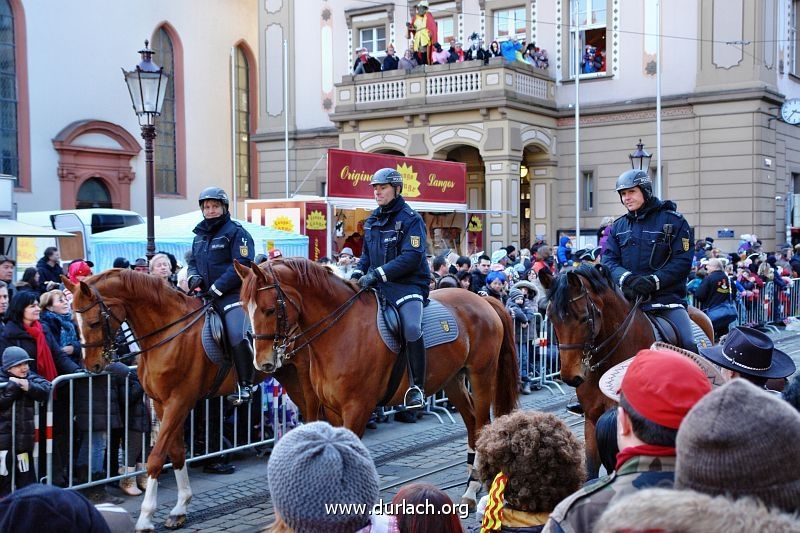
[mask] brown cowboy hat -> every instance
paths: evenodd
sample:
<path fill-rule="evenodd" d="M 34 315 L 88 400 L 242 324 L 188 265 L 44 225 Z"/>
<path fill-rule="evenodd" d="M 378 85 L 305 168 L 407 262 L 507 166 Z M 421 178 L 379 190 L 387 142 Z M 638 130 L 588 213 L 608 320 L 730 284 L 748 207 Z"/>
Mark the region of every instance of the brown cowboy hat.
<path fill-rule="evenodd" d="M 796 366 L 793 360 L 784 352 L 775 348 L 772 340 L 764 333 L 752 328 L 741 326 L 731 331 L 725 338 L 724 343 L 708 348 L 700 348 L 700 354 L 718 366 L 751 376 L 771 379 L 787 377 L 795 372 Z"/>

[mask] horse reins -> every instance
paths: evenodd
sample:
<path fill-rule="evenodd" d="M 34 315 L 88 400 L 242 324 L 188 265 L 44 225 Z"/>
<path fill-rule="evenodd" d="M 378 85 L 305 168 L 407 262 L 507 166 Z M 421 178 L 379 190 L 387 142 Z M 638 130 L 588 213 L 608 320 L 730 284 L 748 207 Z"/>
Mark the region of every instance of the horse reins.
<path fill-rule="evenodd" d="M 592 373 L 606 362 L 619 347 L 632 327 L 636 312 L 643 298 L 638 297 L 623 321 L 614 331 L 599 344 L 595 345 L 596 339 L 599 332 L 595 333 L 595 320 L 598 313 L 597 307 L 581 280 L 581 294 L 569 300 L 570 304 L 586 297 L 589 317 L 588 323 L 591 334 L 591 338 L 582 343 L 576 343 L 558 344 L 559 350 L 581 349 L 583 354 L 582 363 Z M 619 334 L 618 340 L 599 362 L 592 364 L 592 357 L 597 356 Z"/>
<path fill-rule="evenodd" d="M 75 309 L 76 313 L 82 314 L 99 305 L 103 331 L 103 338 L 100 342 L 81 344 L 82 348 L 92 348 L 103 347 L 102 355 L 105 361 L 116 362 L 131 358 L 164 345 L 173 340 L 178 336 L 189 329 L 200 320 L 205 310 L 210 306 L 212 302 L 207 302 L 199 308 L 195 309 L 171 322 L 139 337 L 135 336 L 131 339 L 124 342 L 117 342 L 111 323 L 111 318 L 121 326 L 124 321 L 115 315 L 110 307 L 106 304 L 98 290 L 94 285 L 89 285 L 96 300 L 83 308 Z M 129 346 L 135 343 L 139 345 L 141 340 L 146 339 L 163 332 L 191 318 L 189 323 L 170 336 L 157 342 L 153 346 L 120 356 L 115 355 L 120 346 Z M 89 327 L 95 327 L 91 323 Z"/>
<path fill-rule="evenodd" d="M 367 290 L 362 288 L 332 312 L 308 327 L 304 331 L 295 334 L 291 334 L 300 328 L 296 325 L 290 327 L 286 310 L 286 301 L 288 300 L 299 314 L 301 308 L 283 291 L 276 273 L 269 262 L 267 266 L 274 283 L 257 288 L 257 292 L 274 289 L 276 293 L 276 308 L 264 310 L 265 313 L 275 311 L 277 323 L 275 334 L 253 334 L 253 340 L 273 340 L 273 351 L 283 359 L 288 360 L 301 350 L 328 331 L 339 321 L 355 302 L 360 295 Z M 327 322 L 326 326 L 287 352 L 288 347 L 309 334 Z"/>

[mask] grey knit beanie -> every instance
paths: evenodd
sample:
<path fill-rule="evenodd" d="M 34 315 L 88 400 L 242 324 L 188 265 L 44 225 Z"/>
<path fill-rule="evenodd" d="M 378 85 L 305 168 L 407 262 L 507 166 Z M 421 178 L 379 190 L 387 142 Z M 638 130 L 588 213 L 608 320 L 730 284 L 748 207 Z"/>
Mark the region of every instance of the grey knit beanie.
<path fill-rule="evenodd" d="M 313 422 L 299 427 L 286 434 L 275 447 L 268 462 L 268 482 L 273 504 L 283 521 L 297 533 L 326 531 L 333 532 L 351 533 L 369 524 L 369 511 L 379 498 L 378 474 L 368 451 L 355 434 L 344 428 L 335 428 L 324 422 Z M 366 504 L 362 513 L 326 512 L 326 504 Z"/>
<path fill-rule="evenodd" d="M 769 393 L 742 379 L 735 379 L 705 396 L 689 412 L 680 426 L 677 437 L 677 458 L 675 480 L 675 489 L 690 489 L 712 495 L 727 495 L 735 499 L 748 496 L 759 500 L 769 507 L 789 512 L 800 512 L 800 453 L 797 446 L 800 441 L 800 414 L 778 396 Z"/>

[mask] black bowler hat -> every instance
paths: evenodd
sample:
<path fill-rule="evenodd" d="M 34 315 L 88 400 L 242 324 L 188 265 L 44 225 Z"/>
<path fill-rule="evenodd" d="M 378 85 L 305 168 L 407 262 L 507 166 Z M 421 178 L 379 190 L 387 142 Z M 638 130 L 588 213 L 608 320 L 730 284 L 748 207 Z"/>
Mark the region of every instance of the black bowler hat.
<path fill-rule="evenodd" d="M 774 342 L 765 334 L 752 328 L 742 326 L 734 329 L 726 337 L 724 344 L 700 349 L 700 354 L 718 365 L 730 370 L 751 376 L 773 379 L 787 377 L 795 372 L 796 366 L 792 359 L 784 352 L 774 348 Z"/>

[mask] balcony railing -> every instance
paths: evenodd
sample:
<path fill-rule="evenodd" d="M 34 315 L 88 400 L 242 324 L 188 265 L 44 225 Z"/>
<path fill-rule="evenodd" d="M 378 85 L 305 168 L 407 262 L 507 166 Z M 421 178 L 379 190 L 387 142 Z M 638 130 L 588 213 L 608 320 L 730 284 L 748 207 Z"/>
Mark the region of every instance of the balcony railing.
<path fill-rule="evenodd" d="M 427 104 L 439 104 L 450 101 L 454 97 L 485 100 L 493 98 L 509 99 L 528 104 L 555 107 L 555 82 L 545 71 L 522 65 L 504 63 L 501 58 L 493 58 L 488 65 L 475 61 L 443 65 L 422 66 L 410 71 L 393 71 L 344 77 L 341 83 L 336 85 L 336 104 L 334 115 L 350 114 L 354 112 L 381 109 L 400 109 L 412 106 L 418 108 Z"/>

